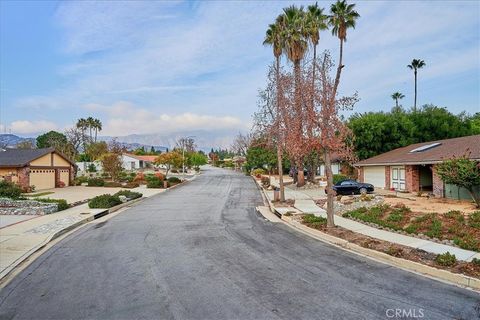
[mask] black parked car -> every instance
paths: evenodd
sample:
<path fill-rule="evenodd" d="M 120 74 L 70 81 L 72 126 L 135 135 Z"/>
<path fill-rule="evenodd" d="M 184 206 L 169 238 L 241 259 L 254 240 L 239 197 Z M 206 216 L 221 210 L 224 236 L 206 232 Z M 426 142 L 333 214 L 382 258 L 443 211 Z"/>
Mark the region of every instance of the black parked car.
<path fill-rule="evenodd" d="M 335 190 L 338 195 L 342 195 L 363 194 L 370 193 L 374 191 L 374 187 L 372 184 L 364 183 L 360 183 L 354 180 L 344 180 L 339 182 L 333 186 L 333 190 Z"/>

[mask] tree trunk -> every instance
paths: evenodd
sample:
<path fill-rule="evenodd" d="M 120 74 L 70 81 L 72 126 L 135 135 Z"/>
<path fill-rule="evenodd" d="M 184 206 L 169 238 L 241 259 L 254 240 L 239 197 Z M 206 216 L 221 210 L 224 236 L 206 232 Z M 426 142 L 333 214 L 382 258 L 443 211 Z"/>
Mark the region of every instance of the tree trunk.
<path fill-rule="evenodd" d="M 416 112 L 417 100 L 417 72 L 415 69 L 414 73 L 415 81 L 415 85 L 414 102 L 414 112 Z"/>
<path fill-rule="evenodd" d="M 396 107 L 398 110 L 398 99 L 397 98 L 395 99 L 396 103 Z"/>
<path fill-rule="evenodd" d="M 312 82 L 311 86 L 312 86 L 311 96 L 309 110 L 309 129 L 308 133 L 310 139 L 313 139 L 313 130 L 312 119 L 315 117 L 314 112 L 314 104 L 315 82 L 316 60 L 316 45 L 314 45 L 313 50 L 313 54 L 312 77 Z M 316 165 L 315 157 L 308 157 L 307 168 L 307 181 L 314 183 L 315 181 L 315 163 Z"/>
<path fill-rule="evenodd" d="M 295 88 L 295 109 L 297 117 L 295 121 L 295 126 L 294 130 L 298 130 L 296 133 L 298 134 L 298 138 L 301 139 L 303 134 L 302 125 L 302 103 L 300 87 L 301 87 L 301 79 L 300 60 L 296 60 L 294 63 Z M 299 157 L 296 162 L 297 168 L 297 187 L 301 187 L 301 186 L 305 185 L 305 182 L 303 170 L 303 157 Z"/>
<path fill-rule="evenodd" d="M 326 185 L 327 193 L 327 227 L 331 228 L 335 226 L 334 221 L 334 212 L 333 207 L 334 199 L 333 180 L 333 176 L 331 166 L 330 150 L 326 149 L 324 152 L 325 171 L 327 179 L 327 187 Z"/>
<path fill-rule="evenodd" d="M 280 120 L 281 115 L 280 100 L 280 95 L 279 88 L 280 90 L 279 77 L 280 59 L 278 56 L 276 59 L 276 70 L 277 92 L 277 162 L 279 182 L 280 194 L 280 201 L 283 202 L 285 201 L 285 194 L 283 178 L 283 152 L 281 134 L 281 124 Z"/>
<path fill-rule="evenodd" d="M 332 99 L 335 99 L 339 83 L 341 74 L 341 71 L 343 67 L 343 41 L 345 40 L 341 39 L 340 40 L 340 44 L 339 63 L 337 69 L 336 77 L 335 79 L 334 86 L 333 95 Z"/>
<path fill-rule="evenodd" d="M 467 189 L 469 192 L 473 200 L 475 201 L 477 209 L 478 208 L 480 208 L 480 193 L 475 193 L 473 189 Z"/>

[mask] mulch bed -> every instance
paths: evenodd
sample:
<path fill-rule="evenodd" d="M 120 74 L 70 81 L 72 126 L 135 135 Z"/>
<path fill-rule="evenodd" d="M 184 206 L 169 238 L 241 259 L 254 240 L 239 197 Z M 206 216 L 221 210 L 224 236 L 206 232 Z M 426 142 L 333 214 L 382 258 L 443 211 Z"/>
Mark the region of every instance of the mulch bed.
<path fill-rule="evenodd" d="M 361 246 L 370 249 L 385 253 L 390 255 L 396 257 L 420 263 L 433 267 L 450 271 L 450 272 L 462 274 L 480 279 L 480 265 L 472 262 L 457 261 L 452 267 L 440 265 L 434 261 L 437 255 L 425 251 L 373 238 L 345 229 L 341 227 L 327 228 L 326 224 L 316 223 L 304 223 L 301 216 L 297 216 L 295 219 L 307 226 L 339 238 L 343 239 Z"/>

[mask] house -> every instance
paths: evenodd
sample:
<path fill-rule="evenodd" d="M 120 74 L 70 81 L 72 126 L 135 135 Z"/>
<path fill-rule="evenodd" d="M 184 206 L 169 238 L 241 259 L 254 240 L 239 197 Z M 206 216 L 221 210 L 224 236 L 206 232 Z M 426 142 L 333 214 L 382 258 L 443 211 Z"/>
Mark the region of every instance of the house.
<path fill-rule="evenodd" d="M 58 187 L 63 185 L 68 186 L 72 183 L 76 169 L 74 163 L 53 148 L 44 148 L 42 149 L 10 149 L 0 152 L 0 179 L 4 179 L 18 184 L 25 189 L 32 187 L 36 190 L 48 189 Z"/>
<path fill-rule="evenodd" d="M 156 166 L 154 165 L 155 159 L 159 156 L 153 155 L 144 155 L 126 154 L 122 154 L 122 165 L 125 170 L 135 170 L 149 168 Z"/>
<path fill-rule="evenodd" d="M 464 198 L 468 198 L 466 191 L 453 185 L 445 184 L 436 173 L 435 166 L 445 160 L 454 157 L 460 157 L 466 155 L 471 159 L 480 161 L 480 135 L 474 135 L 463 137 L 427 142 L 414 144 L 393 150 L 356 163 L 355 167 L 359 168 L 359 180 L 362 182 L 371 183 L 377 188 L 400 190 L 411 192 L 416 192 L 423 191 L 432 192 L 437 197 Z"/>
<path fill-rule="evenodd" d="M 337 175 L 335 174 L 351 175 L 351 171 L 352 171 L 350 163 L 343 158 L 338 154 L 334 152 L 331 156 L 331 164 L 332 174 Z M 316 174 L 321 177 L 326 177 L 325 169 L 325 165 L 323 163 L 323 156 L 321 160 L 322 163 L 318 166 Z"/>

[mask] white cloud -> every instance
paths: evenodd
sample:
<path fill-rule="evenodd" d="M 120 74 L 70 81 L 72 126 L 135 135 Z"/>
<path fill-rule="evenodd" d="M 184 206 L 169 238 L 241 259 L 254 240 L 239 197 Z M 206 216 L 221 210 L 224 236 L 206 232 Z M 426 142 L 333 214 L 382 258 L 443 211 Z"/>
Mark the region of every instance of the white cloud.
<path fill-rule="evenodd" d="M 248 130 L 247 124 L 239 118 L 228 116 L 220 116 L 204 115 L 187 112 L 176 114 L 169 114 L 153 112 L 144 108 L 139 107 L 127 102 L 118 102 L 112 105 L 90 104 L 84 106 L 85 109 L 105 115 L 107 119 L 103 125 L 102 135 L 117 136 L 122 136 L 130 133 L 143 134 L 150 134 L 154 133 L 168 135 L 176 132 L 200 130 L 211 132 L 219 130 L 228 130 L 232 132 L 243 131 Z"/>
<path fill-rule="evenodd" d="M 34 134 L 41 133 L 53 130 L 58 130 L 58 126 L 54 123 L 49 121 L 42 120 L 36 121 L 22 120 L 18 120 L 10 123 L 10 125 L 6 127 L 16 134 Z"/>

